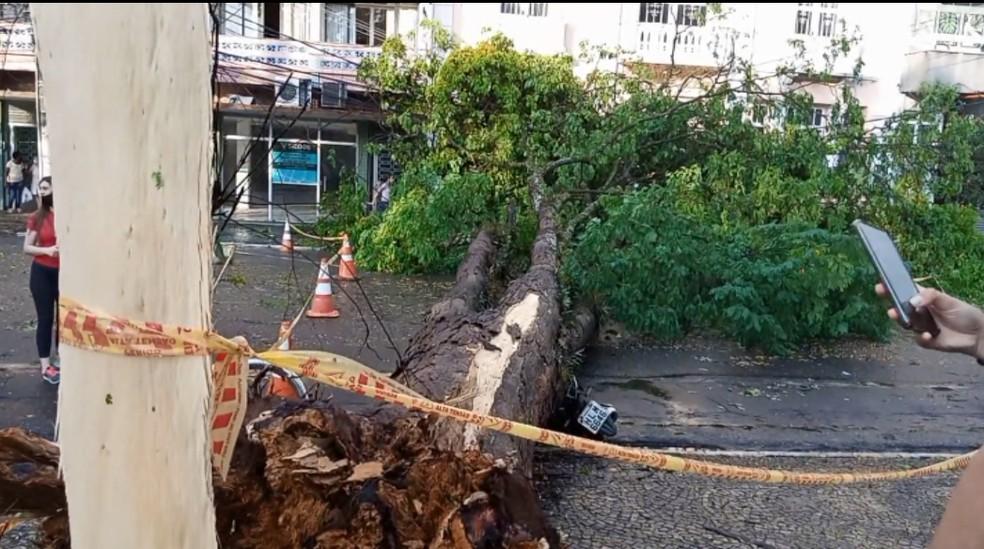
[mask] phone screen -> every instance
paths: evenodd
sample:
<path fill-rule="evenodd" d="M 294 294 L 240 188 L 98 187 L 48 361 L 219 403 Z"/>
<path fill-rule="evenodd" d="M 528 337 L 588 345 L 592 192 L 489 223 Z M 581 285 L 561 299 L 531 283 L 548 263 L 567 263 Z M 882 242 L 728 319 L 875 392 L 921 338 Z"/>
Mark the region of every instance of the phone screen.
<path fill-rule="evenodd" d="M 930 314 L 916 314 L 910 303 L 911 298 L 918 294 L 919 290 L 914 282 L 904 261 L 891 237 L 884 231 L 866 224 L 857 219 L 853 224 L 861 237 L 866 248 L 900 316 L 900 321 L 903 326 L 921 331 L 927 331 L 935 335 L 939 332 Z"/>

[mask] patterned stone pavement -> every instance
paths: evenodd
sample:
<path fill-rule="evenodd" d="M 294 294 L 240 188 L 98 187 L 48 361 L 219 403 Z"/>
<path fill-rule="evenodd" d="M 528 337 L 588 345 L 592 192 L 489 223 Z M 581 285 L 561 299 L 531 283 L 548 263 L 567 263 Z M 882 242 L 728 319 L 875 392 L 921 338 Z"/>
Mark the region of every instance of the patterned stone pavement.
<path fill-rule="evenodd" d="M 728 481 L 664 472 L 550 450 L 540 451 L 535 476 L 546 510 L 570 547 L 603 549 L 640 548 L 925 548 L 958 476 L 954 473 L 909 481 L 829 487 L 776 486 Z M 713 458 L 708 459 L 740 465 L 818 471 L 877 470 L 912 467 L 930 463 L 926 460 L 867 458 Z"/>

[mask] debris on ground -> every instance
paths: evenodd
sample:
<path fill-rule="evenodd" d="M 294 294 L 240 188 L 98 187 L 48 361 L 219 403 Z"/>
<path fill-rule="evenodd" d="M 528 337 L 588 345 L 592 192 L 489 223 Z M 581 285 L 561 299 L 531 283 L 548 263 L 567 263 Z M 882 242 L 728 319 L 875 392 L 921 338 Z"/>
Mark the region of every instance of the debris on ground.
<path fill-rule="evenodd" d="M 67 548 L 68 528 L 64 487 L 58 471 L 59 453 L 58 446 L 42 437 L 27 432 L 20 428 L 0 429 L 0 549 Z"/>
<path fill-rule="evenodd" d="M 495 464 L 491 457 L 472 452 L 456 453 L 436 450 L 427 435 L 429 420 L 397 410 L 393 421 L 381 422 L 353 416 L 331 405 L 286 403 L 252 423 L 249 429 L 257 443 L 242 438 L 227 482 L 216 480 L 216 502 L 222 546 L 247 548 L 328 547 L 376 548 L 381 547 L 459 548 L 482 547 L 538 547 L 540 538 L 556 543 L 556 536 L 540 511 L 517 507 L 517 502 L 536 502 L 535 494 L 515 493 L 529 485 L 514 478 L 515 474 Z"/>
<path fill-rule="evenodd" d="M 285 402 L 252 420 L 239 438 L 231 472 L 226 480 L 213 479 L 220 545 L 225 548 L 268 549 L 307 547 L 458 549 L 495 547 L 518 548 L 559 547 L 559 539 L 536 504 L 537 500 L 527 480 L 486 454 L 437 450 L 430 436 L 432 423 L 428 418 L 383 406 L 372 419 L 356 416 L 326 403 Z M 37 547 L 69 547 L 64 488 L 57 473 L 58 449 L 54 443 L 15 428 L 0 431 L 0 504 L 8 515 L 0 515 L 0 548 L 33 549 Z"/>

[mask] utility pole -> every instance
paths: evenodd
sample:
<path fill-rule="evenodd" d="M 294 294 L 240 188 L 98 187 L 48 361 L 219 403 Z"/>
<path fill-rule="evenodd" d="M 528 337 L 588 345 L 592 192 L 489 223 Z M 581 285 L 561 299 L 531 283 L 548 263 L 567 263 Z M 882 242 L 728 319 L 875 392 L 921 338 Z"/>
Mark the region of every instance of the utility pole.
<path fill-rule="evenodd" d="M 56 225 L 61 256 L 60 293 L 98 311 L 136 319 L 195 327 L 210 325 L 210 122 L 211 110 L 209 24 L 206 4 L 36 4 L 31 5 L 50 133 L 50 160 L 56 199 Z M 59 431 L 72 544 L 75 549 L 120 548 L 216 548 L 215 516 L 212 499 L 210 455 L 207 446 L 210 371 L 205 357 L 161 358 L 123 357 L 62 346 L 60 350 L 63 373 L 59 398 Z"/>

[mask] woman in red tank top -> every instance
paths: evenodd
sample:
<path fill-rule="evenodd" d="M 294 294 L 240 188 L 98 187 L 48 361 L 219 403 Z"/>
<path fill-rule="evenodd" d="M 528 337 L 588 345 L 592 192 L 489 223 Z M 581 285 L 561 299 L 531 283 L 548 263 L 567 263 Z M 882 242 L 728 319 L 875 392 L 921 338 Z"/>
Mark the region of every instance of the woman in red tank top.
<path fill-rule="evenodd" d="M 56 320 L 56 306 L 58 294 L 59 255 L 54 223 L 53 194 L 51 179 L 47 176 L 39 182 L 39 208 L 28 220 L 23 252 L 34 257 L 30 277 L 30 289 L 34 300 L 38 318 L 36 340 L 43 378 L 49 383 L 56 384 L 60 381 L 60 369 L 51 363 L 52 336 Z"/>

